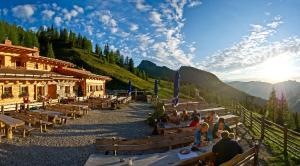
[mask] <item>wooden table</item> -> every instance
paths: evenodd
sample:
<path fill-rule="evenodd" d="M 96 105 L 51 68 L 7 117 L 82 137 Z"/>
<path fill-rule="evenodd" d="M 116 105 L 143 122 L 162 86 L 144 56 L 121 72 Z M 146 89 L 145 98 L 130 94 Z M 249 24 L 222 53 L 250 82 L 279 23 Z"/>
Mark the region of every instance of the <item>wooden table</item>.
<path fill-rule="evenodd" d="M 145 154 L 143 155 L 118 155 L 118 156 L 99 154 L 92 154 L 89 158 L 85 164 L 85 166 L 98 166 L 102 165 L 117 166 L 121 166 L 128 165 L 128 162 L 129 158 L 133 159 L 133 165 L 136 166 L 142 166 L 149 165 L 162 166 L 173 165 L 179 162 L 180 161 L 186 160 L 187 159 L 180 160 L 179 156 L 178 155 L 179 151 L 184 148 L 179 148 L 177 149 L 171 150 L 164 153 Z M 201 147 L 201 151 L 196 152 L 196 155 L 199 156 L 212 151 L 213 144 L 210 145 L 205 147 Z M 120 163 L 120 159 L 126 160 Z M 190 147 L 183 147 L 186 148 L 192 148 Z"/>
<path fill-rule="evenodd" d="M 5 128 L 6 136 L 8 139 L 12 139 L 13 137 L 12 128 L 16 128 L 16 127 L 25 125 L 25 122 L 21 120 L 13 118 L 9 116 L 4 115 L 0 115 L 0 121 L 5 124 Z"/>
<path fill-rule="evenodd" d="M 74 104 L 66 104 L 73 107 L 78 107 L 81 111 L 82 109 L 83 113 L 87 115 L 88 113 L 89 108 L 88 105 L 84 105 Z"/>
<path fill-rule="evenodd" d="M 63 116 L 63 113 L 59 112 L 52 111 L 48 111 L 43 109 L 39 109 L 35 110 L 30 110 L 33 112 L 37 112 L 41 114 L 44 114 L 51 118 L 53 123 L 55 123 L 57 119 L 61 122 L 61 118 L 59 118 L 59 116 Z"/>

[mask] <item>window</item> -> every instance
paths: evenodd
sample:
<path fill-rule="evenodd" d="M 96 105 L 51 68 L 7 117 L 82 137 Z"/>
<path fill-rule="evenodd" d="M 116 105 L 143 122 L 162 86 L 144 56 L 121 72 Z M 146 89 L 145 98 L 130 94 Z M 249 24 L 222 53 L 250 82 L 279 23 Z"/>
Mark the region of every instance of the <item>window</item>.
<path fill-rule="evenodd" d="M 12 92 L 12 87 L 11 86 L 9 87 L 4 87 L 4 92 L 3 90 L 2 98 L 9 98 L 13 97 Z"/>
<path fill-rule="evenodd" d="M 38 63 L 35 63 L 35 69 L 38 69 Z"/>
<path fill-rule="evenodd" d="M 27 95 L 29 95 L 28 90 L 28 86 L 23 86 L 21 87 L 20 88 L 20 93 L 19 97 L 29 96 Z"/>
<path fill-rule="evenodd" d="M 48 65 L 46 64 L 44 64 L 44 70 L 48 70 Z"/>
<path fill-rule="evenodd" d="M 70 86 L 65 86 L 65 92 L 66 94 L 70 94 Z"/>
<path fill-rule="evenodd" d="M 93 92 L 94 91 L 94 87 L 92 86 L 90 86 L 90 92 Z"/>
<path fill-rule="evenodd" d="M 103 86 L 101 84 L 100 86 L 100 91 L 104 90 L 103 89 Z"/>

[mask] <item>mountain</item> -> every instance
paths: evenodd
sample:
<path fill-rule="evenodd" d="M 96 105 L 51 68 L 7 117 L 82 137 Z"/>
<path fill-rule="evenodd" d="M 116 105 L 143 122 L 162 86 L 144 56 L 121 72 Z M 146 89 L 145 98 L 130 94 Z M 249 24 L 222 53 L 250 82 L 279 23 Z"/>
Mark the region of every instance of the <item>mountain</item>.
<path fill-rule="evenodd" d="M 229 82 L 228 85 L 252 95 L 266 99 L 268 99 L 269 96 L 272 90 L 272 88 L 275 88 L 278 98 L 282 94 L 286 96 L 289 106 L 290 110 L 295 111 L 300 111 L 300 82 L 292 81 L 286 81 L 274 84 L 256 81 L 246 82 L 235 81 L 233 82 Z"/>
<path fill-rule="evenodd" d="M 147 60 L 143 60 L 139 65 L 137 68 L 143 71 L 147 71 L 147 73 L 150 77 L 158 79 L 167 80 L 173 80 L 175 73 L 174 71 L 164 66 L 161 67 L 156 65 L 156 64 L 152 62 Z"/>
<path fill-rule="evenodd" d="M 249 95 L 246 93 L 236 89 L 228 85 L 223 82 L 215 75 L 209 72 L 186 66 L 182 66 L 179 70 L 181 77 L 181 85 L 192 85 L 198 91 L 200 96 L 202 96 L 210 102 L 225 103 L 229 104 L 233 101 L 237 101 L 248 106 L 252 105 L 254 107 L 259 106 L 263 106 L 266 102 L 266 100 L 256 97 Z M 143 60 L 137 68 L 144 71 L 151 77 L 156 79 L 173 80 L 173 76 L 175 71 L 170 69 L 166 67 L 162 67 L 158 66 L 151 62 Z M 167 73 L 164 77 L 161 77 L 160 73 Z"/>

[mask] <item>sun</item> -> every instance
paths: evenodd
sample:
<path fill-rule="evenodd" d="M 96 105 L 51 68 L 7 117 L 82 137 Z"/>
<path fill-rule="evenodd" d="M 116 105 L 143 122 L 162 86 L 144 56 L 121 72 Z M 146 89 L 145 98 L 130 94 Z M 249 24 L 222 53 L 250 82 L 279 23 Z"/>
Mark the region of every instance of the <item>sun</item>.
<path fill-rule="evenodd" d="M 278 56 L 268 60 L 261 65 L 261 74 L 263 78 L 264 79 L 269 82 L 275 83 L 277 82 L 286 81 L 290 79 L 293 74 L 293 65 L 291 59 L 287 56 Z"/>

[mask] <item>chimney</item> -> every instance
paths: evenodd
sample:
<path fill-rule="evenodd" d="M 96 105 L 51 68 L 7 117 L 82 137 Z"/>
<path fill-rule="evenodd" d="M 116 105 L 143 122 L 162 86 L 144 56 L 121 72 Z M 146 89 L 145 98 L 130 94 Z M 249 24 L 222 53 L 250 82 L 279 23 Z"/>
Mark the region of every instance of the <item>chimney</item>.
<path fill-rule="evenodd" d="M 10 40 L 6 39 L 5 40 L 4 44 L 7 45 L 12 45 L 12 42 Z"/>

